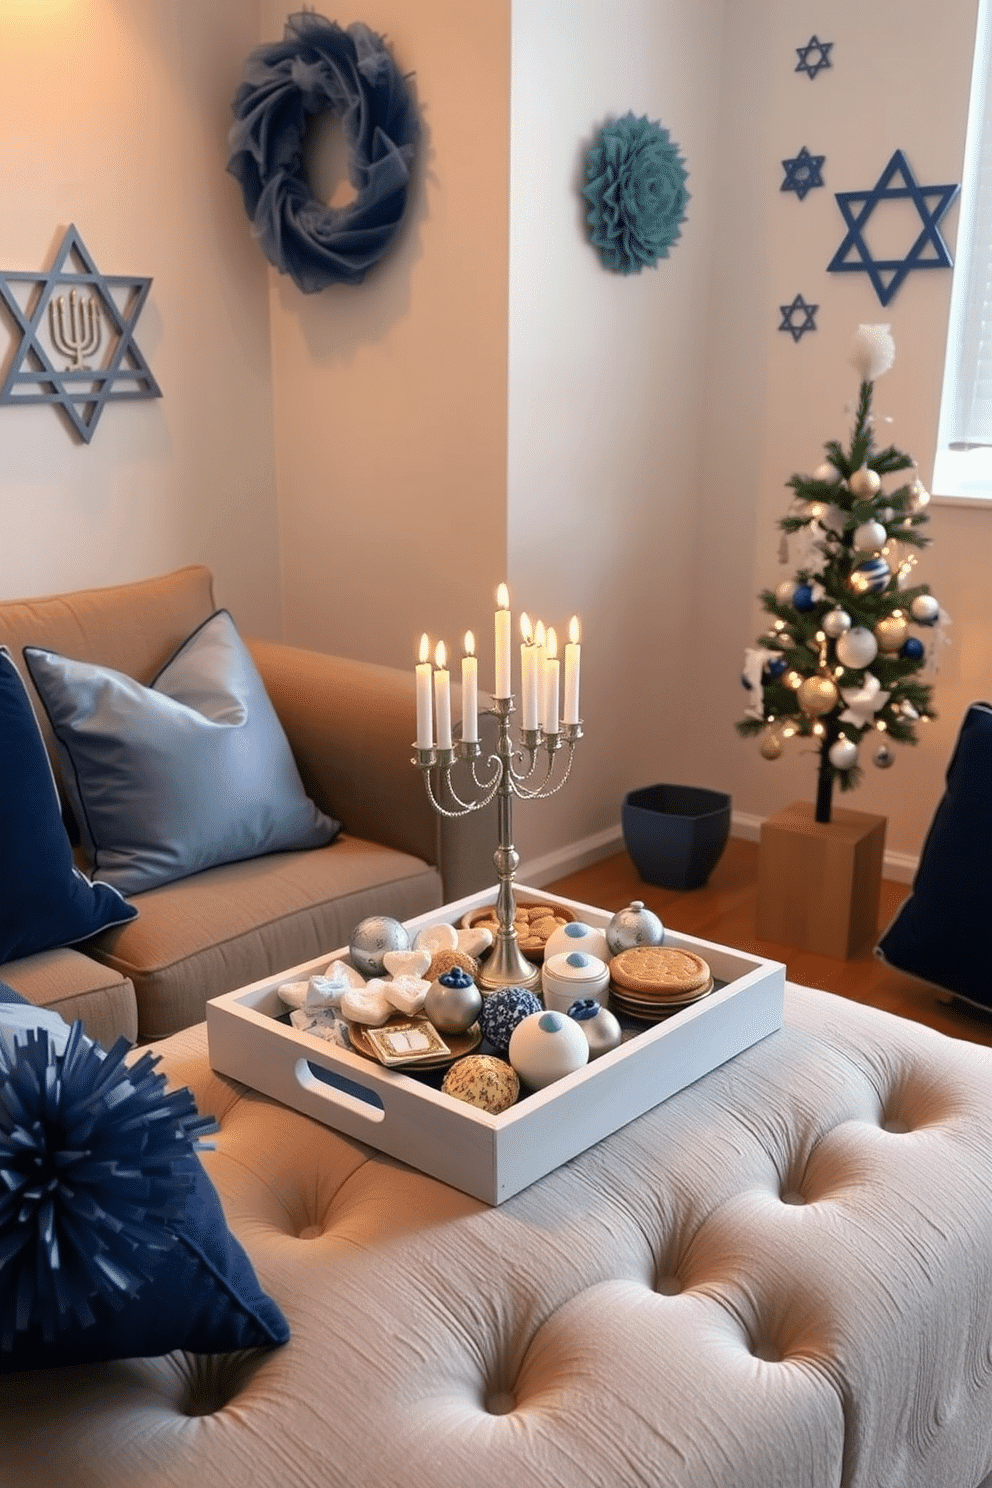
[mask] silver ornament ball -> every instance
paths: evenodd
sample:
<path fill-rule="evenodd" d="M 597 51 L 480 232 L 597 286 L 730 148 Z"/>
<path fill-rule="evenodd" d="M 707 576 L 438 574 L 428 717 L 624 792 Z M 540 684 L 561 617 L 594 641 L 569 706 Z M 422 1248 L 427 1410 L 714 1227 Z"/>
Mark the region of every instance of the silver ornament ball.
<path fill-rule="evenodd" d="M 821 622 L 821 626 L 826 635 L 833 639 L 837 639 L 851 629 L 852 625 L 851 616 L 841 608 L 837 607 L 826 613 Z"/>
<path fill-rule="evenodd" d="M 635 900 L 630 905 L 614 914 L 606 931 L 607 944 L 611 954 L 615 956 L 624 950 L 643 945 L 663 945 L 665 932 L 661 919 L 644 905 L 643 901 Z"/>
<path fill-rule="evenodd" d="M 409 950 L 411 944 L 409 934 L 400 921 L 388 916 L 373 916 L 365 919 L 354 930 L 350 944 L 351 959 L 356 969 L 366 977 L 381 976 L 385 970 L 383 958 L 387 952 Z"/>
<path fill-rule="evenodd" d="M 894 763 L 895 757 L 893 750 L 887 743 L 882 743 L 876 750 L 873 756 L 873 763 L 880 769 L 888 769 Z"/>
<path fill-rule="evenodd" d="M 876 495 L 881 487 L 881 480 L 877 472 L 864 466 L 852 473 L 848 483 L 850 491 L 855 495 L 861 497 L 870 497 Z"/>
<path fill-rule="evenodd" d="M 878 552 L 884 545 L 887 539 L 887 533 L 885 527 L 878 521 L 870 520 L 858 526 L 854 531 L 852 541 L 855 549 L 866 552 Z"/>

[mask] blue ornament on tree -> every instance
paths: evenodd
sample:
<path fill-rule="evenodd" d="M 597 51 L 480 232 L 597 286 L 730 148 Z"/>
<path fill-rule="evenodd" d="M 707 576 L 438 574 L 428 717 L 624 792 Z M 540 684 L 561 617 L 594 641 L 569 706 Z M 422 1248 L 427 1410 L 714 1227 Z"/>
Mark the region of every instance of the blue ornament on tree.
<path fill-rule="evenodd" d="M 796 587 L 793 597 L 793 605 L 796 610 L 803 612 L 809 612 L 814 606 L 813 588 L 808 584 L 803 583 Z"/>
<path fill-rule="evenodd" d="M 849 575 L 848 583 L 853 592 L 860 594 L 879 593 L 884 590 L 891 576 L 891 570 L 886 560 L 879 556 L 858 564 Z"/>
<path fill-rule="evenodd" d="M 787 664 L 784 658 L 779 656 L 768 661 L 764 667 L 762 673 L 762 681 L 768 683 L 778 679 L 786 670 Z"/>
<path fill-rule="evenodd" d="M 925 649 L 922 642 L 917 637 L 909 637 L 899 650 L 899 656 L 906 660 L 918 661 L 922 659 L 925 653 Z"/>

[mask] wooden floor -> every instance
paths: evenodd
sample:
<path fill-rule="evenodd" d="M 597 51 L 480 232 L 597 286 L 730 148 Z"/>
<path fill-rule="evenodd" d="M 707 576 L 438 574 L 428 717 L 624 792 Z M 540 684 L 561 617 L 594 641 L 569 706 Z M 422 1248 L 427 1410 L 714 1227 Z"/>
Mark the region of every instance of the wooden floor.
<path fill-rule="evenodd" d="M 843 961 L 758 939 L 756 933 L 758 844 L 732 838 L 706 886 L 692 891 L 676 891 L 644 884 L 626 853 L 620 853 L 545 887 L 565 897 L 614 912 L 639 898 L 672 929 L 786 963 L 789 980 L 831 991 L 928 1025 L 949 1035 L 992 1046 L 992 1016 L 957 1005 L 943 1005 L 931 988 L 882 964 L 873 954 L 870 945 L 853 958 Z M 886 880 L 882 882 L 879 928 L 883 930 L 909 892 L 908 885 Z"/>

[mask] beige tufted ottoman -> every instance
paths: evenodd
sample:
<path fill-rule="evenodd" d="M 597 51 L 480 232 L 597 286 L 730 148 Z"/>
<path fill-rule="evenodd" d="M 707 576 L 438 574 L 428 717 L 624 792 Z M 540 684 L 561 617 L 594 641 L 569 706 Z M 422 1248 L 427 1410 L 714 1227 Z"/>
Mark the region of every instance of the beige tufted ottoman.
<path fill-rule="evenodd" d="M 787 987 L 785 1028 L 494 1210 L 210 1072 L 203 1026 L 161 1045 L 173 1082 L 189 1084 L 223 1125 L 216 1152 L 205 1157 L 233 1226 L 293 1326 L 292 1342 L 271 1354 L 203 1360 L 183 1356 L 0 1379 L 0 1485 L 4 1488 L 237 1488 L 635 1488 L 976 1488 L 992 1470 L 992 1052 L 822 993 Z"/>

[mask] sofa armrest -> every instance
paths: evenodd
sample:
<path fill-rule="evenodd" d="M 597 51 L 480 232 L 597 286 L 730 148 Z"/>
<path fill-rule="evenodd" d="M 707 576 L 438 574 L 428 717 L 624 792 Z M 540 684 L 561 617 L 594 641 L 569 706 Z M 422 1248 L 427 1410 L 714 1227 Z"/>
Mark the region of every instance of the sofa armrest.
<path fill-rule="evenodd" d="M 249 639 L 248 645 L 292 748 L 305 788 L 320 808 L 341 821 L 348 833 L 413 855 L 440 869 L 446 899 L 452 900 L 494 884 L 493 852 L 496 846 L 495 806 L 455 820 L 442 817 L 430 806 L 420 771 L 411 763 L 415 725 L 415 673 L 264 640 Z"/>

